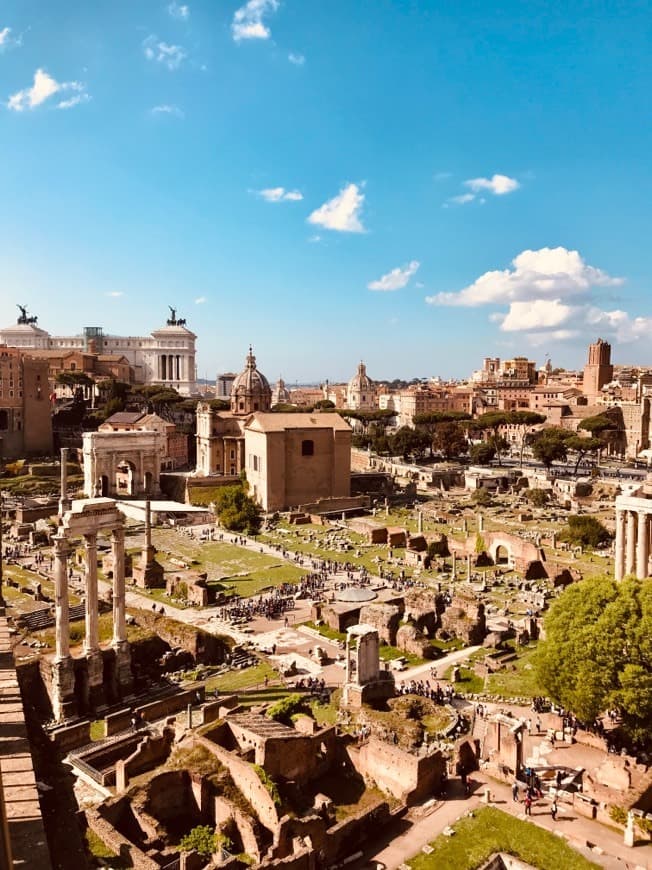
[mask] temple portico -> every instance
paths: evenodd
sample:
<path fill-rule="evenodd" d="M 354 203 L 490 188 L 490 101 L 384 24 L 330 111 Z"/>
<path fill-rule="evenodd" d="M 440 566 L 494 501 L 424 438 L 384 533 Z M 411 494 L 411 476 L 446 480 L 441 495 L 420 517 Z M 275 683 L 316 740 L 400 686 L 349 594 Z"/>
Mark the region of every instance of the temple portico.
<path fill-rule="evenodd" d="M 113 561 L 113 583 L 112 587 L 113 629 L 111 644 L 114 662 L 111 692 L 119 695 L 130 692 L 132 682 L 129 644 L 126 637 L 124 519 L 112 498 L 97 498 L 72 502 L 70 509 L 63 514 L 61 525 L 53 540 L 55 595 L 55 653 L 51 668 L 50 692 L 55 719 L 62 720 L 81 709 L 93 709 L 105 702 L 105 663 L 99 637 L 99 609 L 97 559 L 97 537 L 99 532 L 110 532 Z M 69 622 L 68 559 L 72 551 L 71 541 L 81 537 L 84 546 L 85 632 L 82 657 L 72 660 L 69 642 Z"/>
<path fill-rule="evenodd" d="M 628 575 L 635 575 L 639 580 L 650 576 L 650 557 L 652 530 L 652 482 L 649 478 L 645 483 L 631 494 L 618 496 L 616 500 L 615 576 L 617 581 Z"/>

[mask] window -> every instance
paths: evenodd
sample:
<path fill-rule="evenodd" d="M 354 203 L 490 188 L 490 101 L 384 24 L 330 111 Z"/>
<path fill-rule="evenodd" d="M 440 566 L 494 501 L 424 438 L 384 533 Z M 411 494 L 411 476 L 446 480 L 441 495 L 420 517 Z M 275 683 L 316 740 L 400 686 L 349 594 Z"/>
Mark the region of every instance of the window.
<path fill-rule="evenodd" d="M 8 412 L 5 410 L 0 410 L 0 430 L 8 430 Z"/>
<path fill-rule="evenodd" d="M 301 456 L 314 456 L 314 444 L 313 440 L 303 440 L 301 446 Z"/>
<path fill-rule="evenodd" d="M 233 449 L 231 449 L 230 454 L 230 459 L 233 460 L 235 459 L 235 450 Z"/>

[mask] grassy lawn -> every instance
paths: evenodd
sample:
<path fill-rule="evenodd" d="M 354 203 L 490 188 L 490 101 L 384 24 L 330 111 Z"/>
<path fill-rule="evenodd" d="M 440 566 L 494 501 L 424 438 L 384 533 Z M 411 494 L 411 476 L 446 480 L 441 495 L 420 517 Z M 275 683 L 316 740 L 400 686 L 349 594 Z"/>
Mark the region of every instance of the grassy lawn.
<path fill-rule="evenodd" d="M 401 650 L 395 647 L 387 645 L 381 645 L 379 648 L 379 656 L 381 661 L 391 661 L 400 658 L 404 658 L 406 662 L 409 666 L 414 666 L 424 664 L 426 660 L 416 655 L 406 651 Z"/>
<path fill-rule="evenodd" d="M 470 693 L 474 694 L 481 693 L 484 689 L 484 679 L 476 675 L 474 671 L 460 666 L 459 671 L 460 675 L 458 681 L 454 684 L 457 690 L 464 693 Z M 445 671 L 445 679 L 451 681 L 454 664 Z"/>
<path fill-rule="evenodd" d="M 531 645 L 518 655 L 518 659 L 507 663 L 503 669 L 487 677 L 486 692 L 507 697 L 515 697 L 519 696 L 532 697 L 545 694 L 537 682 L 533 660 L 536 653 L 536 646 Z"/>
<path fill-rule="evenodd" d="M 342 692 L 341 689 L 337 689 L 331 695 L 330 703 L 326 705 L 320 703 L 315 699 L 310 704 L 312 714 L 316 722 L 321 726 L 332 725 L 336 724 L 338 710 Z"/>
<path fill-rule="evenodd" d="M 216 689 L 221 693 L 238 692 L 264 685 L 265 676 L 271 681 L 278 679 L 278 675 L 270 665 L 262 661 L 257 665 L 241 670 L 230 671 L 225 674 L 211 677 L 206 681 L 206 692 L 212 691 Z"/>
<path fill-rule="evenodd" d="M 542 829 L 531 823 L 522 821 L 491 807 L 487 807 L 475 812 L 473 816 L 462 819 L 454 825 L 455 835 L 450 837 L 440 836 L 430 844 L 433 850 L 431 854 L 419 854 L 409 861 L 408 865 L 415 870 L 476 870 L 493 852 L 505 851 L 542 870 L 590 870 L 599 866 L 589 861 L 572 849 L 562 840 L 550 832 Z"/>
<path fill-rule="evenodd" d="M 318 632 L 321 636 L 333 641 L 340 641 L 344 642 L 346 639 L 346 634 L 332 629 L 326 625 L 318 625 L 312 621 L 308 621 L 300 624 Z"/>
<path fill-rule="evenodd" d="M 113 633 L 113 619 L 111 611 L 98 616 L 99 642 L 104 643 L 111 640 Z M 72 647 L 82 644 L 85 636 L 85 620 L 79 620 L 70 623 L 69 630 L 70 643 Z M 151 632 L 137 625 L 127 625 L 127 641 L 135 642 L 151 636 Z M 44 630 L 33 632 L 29 635 L 47 643 L 48 647 L 55 648 L 55 629 L 52 627 Z"/>
<path fill-rule="evenodd" d="M 110 849 L 102 841 L 90 828 L 87 828 L 85 835 L 87 849 L 93 862 L 92 866 L 97 867 L 109 867 L 115 870 L 121 870 L 121 868 L 127 868 L 128 864 L 119 857 Z"/>

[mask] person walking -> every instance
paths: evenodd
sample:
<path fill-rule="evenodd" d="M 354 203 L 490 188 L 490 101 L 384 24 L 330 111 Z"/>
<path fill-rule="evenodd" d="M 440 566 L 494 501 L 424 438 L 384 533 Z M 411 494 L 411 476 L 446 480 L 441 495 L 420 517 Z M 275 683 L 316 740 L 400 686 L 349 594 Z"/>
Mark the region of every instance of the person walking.
<path fill-rule="evenodd" d="M 551 817 L 553 821 L 556 821 L 557 816 L 558 808 L 556 801 L 556 797 L 555 799 L 554 797 L 551 806 Z"/>
<path fill-rule="evenodd" d="M 512 785 L 512 791 L 513 801 L 515 802 L 519 802 L 519 784 L 517 780 L 515 779 Z"/>
<path fill-rule="evenodd" d="M 525 814 L 527 815 L 531 815 L 532 801 L 532 799 L 528 792 L 526 795 L 524 803 L 525 803 Z"/>

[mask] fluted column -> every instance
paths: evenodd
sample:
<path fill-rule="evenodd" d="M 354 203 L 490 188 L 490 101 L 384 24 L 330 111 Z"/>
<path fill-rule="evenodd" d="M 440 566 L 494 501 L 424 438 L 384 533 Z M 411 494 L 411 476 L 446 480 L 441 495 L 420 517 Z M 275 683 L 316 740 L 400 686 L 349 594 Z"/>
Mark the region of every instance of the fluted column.
<path fill-rule="evenodd" d="M 54 537 L 53 541 L 54 547 L 54 572 L 55 594 L 55 636 L 56 644 L 55 661 L 59 662 L 69 657 L 69 606 L 67 562 L 69 551 L 68 541 L 62 537 Z"/>
<path fill-rule="evenodd" d="M 615 579 L 618 581 L 622 580 L 625 574 L 625 511 L 616 509 L 616 528 L 615 551 Z"/>
<path fill-rule="evenodd" d="M 84 650 L 86 654 L 99 651 L 98 598 L 97 565 L 97 538 L 96 533 L 84 534 L 84 543 L 86 559 L 86 570 L 85 585 L 86 589 L 85 608 L 85 616 L 86 620 Z"/>
<path fill-rule="evenodd" d="M 627 511 L 626 539 L 626 551 L 625 572 L 627 575 L 634 574 L 636 567 L 636 553 L 637 531 L 637 524 L 636 513 L 633 511 Z"/>
<path fill-rule="evenodd" d="M 648 515 L 641 510 L 638 514 L 637 552 L 636 553 L 636 575 L 638 579 L 645 579 L 648 575 L 649 543 L 649 530 Z"/>
<path fill-rule="evenodd" d="M 113 530 L 111 540 L 113 563 L 113 637 L 112 642 L 113 646 L 118 646 L 126 640 L 125 601 L 125 563 L 124 540 L 124 528 L 118 527 Z"/>

